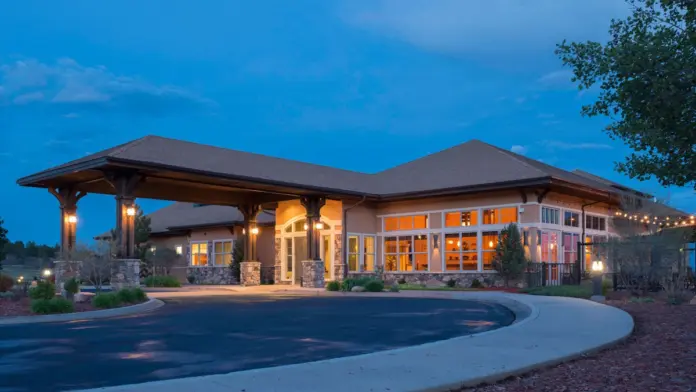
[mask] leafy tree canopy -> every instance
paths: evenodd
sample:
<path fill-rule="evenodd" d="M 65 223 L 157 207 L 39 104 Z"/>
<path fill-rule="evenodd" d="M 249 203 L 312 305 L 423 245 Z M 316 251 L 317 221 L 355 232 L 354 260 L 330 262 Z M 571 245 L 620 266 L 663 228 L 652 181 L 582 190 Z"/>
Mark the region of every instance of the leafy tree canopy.
<path fill-rule="evenodd" d="M 557 47 L 556 52 L 566 66 L 573 68 L 573 81 L 578 83 L 581 90 L 599 86 L 600 92 L 597 101 L 582 108 L 582 114 L 589 117 L 606 116 L 613 121 L 605 130 L 614 139 L 621 140 L 634 151 L 624 162 L 617 163 L 617 169 L 633 178 L 644 180 L 655 176 L 662 185 L 693 186 L 696 190 L 696 0 L 627 0 L 633 12 L 624 19 L 611 21 L 609 42 L 603 44 L 596 42 L 564 42 Z"/>
<path fill-rule="evenodd" d="M 6 254 L 5 250 L 5 246 L 9 243 L 7 236 L 8 231 L 4 228 L 4 221 L 1 217 L 0 220 L 0 271 L 2 268 L 2 262 L 5 258 Z"/>

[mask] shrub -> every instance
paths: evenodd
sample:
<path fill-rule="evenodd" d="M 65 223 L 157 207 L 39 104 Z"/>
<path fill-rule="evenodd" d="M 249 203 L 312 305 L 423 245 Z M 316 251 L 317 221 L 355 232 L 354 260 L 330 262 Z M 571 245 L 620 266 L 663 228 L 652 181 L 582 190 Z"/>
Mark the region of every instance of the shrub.
<path fill-rule="evenodd" d="M 447 287 L 454 288 L 456 285 L 456 280 L 452 278 L 450 278 L 446 283 Z"/>
<path fill-rule="evenodd" d="M 31 305 L 31 311 L 38 314 L 67 313 L 74 312 L 74 307 L 73 302 L 64 298 L 60 297 L 56 297 L 49 299 L 41 298 L 32 300 Z"/>
<path fill-rule="evenodd" d="M 166 275 L 164 276 L 150 276 L 145 278 L 144 282 L 147 287 L 181 287 L 180 282 L 175 277 Z"/>
<path fill-rule="evenodd" d="M 371 292 L 382 292 L 384 289 L 384 282 L 383 282 L 379 280 L 371 280 L 365 284 L 364 287 L 366 291 Z"/>
<path fill-rule="evenodd" d="M 397 283 L 401 285 L 408 283 L 406 282 L 405 278 L 401 277 L 403 278 L 398 279 Z"/>
<path fill-rule="evenodd" d="M 7 292 L 11 290 L 14 285 L 14 280 L 13 278 L 9 276 L 4 274 L 0 274 L 0 292 Z"/>
<path fill-rule="evenodd" d="M 493 267 L 503 279 L 505 287 L 509 287 L 510 281 L 520 278 L 523 274 L 528 262 L 520 234 L 520 230 L 515 223 L 511 223 L 503 228 L 499 235 L 494 255 L 493 263 Z"/>
<path fill-rule="evenodd" d="M 66 292 L 71 294 L 73 295 L 79 292 L 79 283 L 78 279 L 74 278 L 71 278 L 64 283 L 63 286 Z"/>
<path fill-rule="evenodd" d="M 139 288 L 126 288 L 119 290 L 116 294 L 118 298 L 121 303 L 137 303 L 145 301 L 147 298 L 147 296 L 143 290 Z"/>
<path fill-rule="evenodd" d="M 340 289 L 340 283 L 337 281 L 331 281 L 327 283 L 326 288 L 327 291 L 339 291 Z"/>
<path fill-rule="evenodd" d="M 606 295 L 610 290 L 613 290 L 613 284 L 612 280 L 610 280 L 606 279 L 602 281 L 602 295 Z"/>
<path fill-rule="evenodd" d="M 572 285 L 562 285 L 560 286 L 549 286 L 529 288 L 521 290 L 521 292 L 533 295 L 548 296 L 559 296 L 589 299 L 592 295 L 592 290 L 590 286 Z"/>
<path fill-rule="evenodd" d="M 188 283 L 190 284 L 194 284 L 194 283 L 196 279 L 196 277 L 192 275 L 189 275 L 187 278 Z"/>
<path fill-rule="evenodd" d="M 108 293 L 102 293 L 95 295 L 93 299 L 92 298 L 92 303 L 96 308 L 105 309 L 117 307 L 122 303 L 118 294 L 119 293 L 112 292 Z"/>
<path fill-rule="evenodd" d="M 6 291 L 8 292 L 0 292 L 0 299 L 4 298 L 11 299 L 15 297 L 15 293 L 11 291 Z"/>
<path fill-rule="evenodd" d="M 393 285 L 389 288 L 389 292 L 399 292 L 400 290 L 398 285 Z"/>
<path fill-rule="evenodd" d="M 483 288 L 483 284 L 477 279 L 474 279 L 471 284 L 471 288 Z"/>
<path fill-rule="evenodd" d="M 48 281 L 42 281 L 38 282 L 36 287 L 32 287 L 29 291 L 30 298 L 35 300 L 40 299 L 44 299 L 49 300 L 55 297 L 55 285 Z"/>
<path fill-rule="evenodd" d="M 356 286 L 360 286 L 364 287 L 367 283 L 373 280 L 373 278 L 371 277 L 362 277 L 358 278 L 348 278 L 342 281 L 341 284 L 341 291 L 351 291 L 352 288 Z"/>

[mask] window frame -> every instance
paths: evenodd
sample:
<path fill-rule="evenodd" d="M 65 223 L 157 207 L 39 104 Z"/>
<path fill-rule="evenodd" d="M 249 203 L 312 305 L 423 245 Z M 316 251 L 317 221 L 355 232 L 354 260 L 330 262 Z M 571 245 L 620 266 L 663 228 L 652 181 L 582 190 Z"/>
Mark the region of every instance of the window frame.
<path fill-rule="evenodd" d="M 382 236 L 382 263 L 385 272 L 396 273 L 429 273 L 431 269 L 430 262 L 431 243 L 433 233 L 427 233 L 423 234 L 414 234 L 390 235 Z M 416 255 L 424 255 L 427 257 L 427 266 L 426 270 L 417 270 Z M 417 236 L 425 236 L 426 246 L 426 250 L 422 252 L 415 251 L 416 247 L 415 245 Z M 410 255 L 409 260 L 411 266 L 411 270 L 404 270 L 400 269 L 400 258 L 404 255 Z M 400 252 L 400 243 L 402 239 L 407 239 L 409 237 L 412 245 L 410 252 Z M 386 244 L 388 238 L 396 238 L 396 253 L 388 252 Z M 388 256 L 396 256 L 396 264 L 394 270 L 386 270 Z M 417 239 L 422 241 L 422 238 Z"/>
<path fill-rule="evenodd" d="M 235 239 L 219 239 L 217 240 L 213 240 L 213 245 L 212 252 L 210 252 L 212 256 L 212 265 L 209 260 L 208 265 L 216 267 L 224 267 L 229 266 L 224 264 L 218 264 L 217 259 L 218 255 L 230 255 L 230 263 L 232 263 L 232 257 L 234 250 L 235 243 Z M 223 253 L 217 253 L 215 248 L 218 243 L 223 244 Z M 224 252 L 224 243 L 230 243 L 230 252 Z"/>
<path fill-rule="evenodd" d="M 607 218 L 602 216 L 591 214 L 586 214 L 585 221 L 585 229 L 597 231 L 606 231 L 607 226 L 606 224 Z M 595 218 L 597 221 L 597 225 L 595 228 L 592 223 Z"/>
<path fill-rule="evenodd" d="M 459 210 L 450 210 L 442 211 L 442 218 L 443 220 L 442 227 L 446 229 L 464 228 L 473 227 L 478 227 L 481 223 L 481 209 L 463 209 Z M 447 225 L 447 214 L 458 214 L 459 216 L 458 220 L 459 224 L 454 226 Z M 475 222 L 472 222 L 468 225 L 462 224 L 463 220 L 464 213 L 475 214 Z"/>
<path fill-rule="evenodd" d="M 581 228 L 580 223 L 580 213 L 572 210 L 568 210 L 566 209 L 563 213 L 564 218 L 563 221 L 563 226 L 566 227 Z M 568 218 L 570 218 L 570 222 L 573 222 L 573 217 L 575 218 L 574 221 L 576 223 L 575 225 L 569 224 L 567 224 Z M 569 217 L 566 215 L 570 215 Z"/>
<path fill-rule="evenodd" d="M 479 208 L 480 212 L 480 225 L 486 227 L 498 225 L 507 225 L 511 223 L 519 224 L 520 218 L 519 216 L 520 212 L 520 205 L 502 205 L 504 206 L 485 207 Z M 511 222 L 502 222 L 502 209 L 515 209 L 515 220 Z M 492 223 L 486 223 L 486 211 L 494 211 L 494 214 L 496 222 Z"/>
<path fill-rule="evenodd" d="M 442 249 L 441 253 L 443 258 L 443 273 L 472 273 L 481 271 L 482 266 L 481 262 L 479 241 L 480 237 L 480 231 L 469 231 L 447 232 L 443 233 L 441 248 Z M 463 250 L 463 239 L 465 234 L 474 234 L 475 243 L 476 245 L 474 250 Z M 475 270 L 463 269 L 464 263 L 463 256 L 473 254 L 475 255 L 476 266 Z M 448 255 L 455 253 L 458 255 L 459 266 L 459 270 L 453 270 L 447 269 Z M 456 247 L 460 248 L 455 251 L 447 250 L 447 246 L 448 236 L 451 236 L 456 235 L 457 240 L 460 244 Z"/>
<path fill-rule="evenodd" d="M 208 245 L 208 241 L 191 241 L 189 244 L 189 256 L 188 265 L 192 267 L 206 267 L 210 265 L 210 258 L 208 257 L 209 253 Z M 199 251 L 194 254 L 198 255 L 205 254 L 206 256 L 206 264 L 193 264 L 194 250 L 193 252 L 195 246 L 197 246 Z M 200 245 L 205 243 L 206 248 L 206 252 L 201 254 L 200 249 Z"/>
<path fill-rule="evenodd" d="M 560 215 L 561 217 L 561 209 L 559 208 L 541 205 L 541 214 L 540 223 L 546 224 L 559 225 L 561 224 Z M 545 217 L 553 216 L 556 217 L 555 222 L 545 221 Z M 545 212 L 550 213 L 552 214 L 545 214 Z"/>
<path fill-rule="evenodd" d="M 381 217 L 382 223 L 381 221 L 382 232 L 387 232 L 391 233 L 396 232 L 402 232 L 424 230 L 430 230 L 430 223 L 429 212 L 423 213 L 415 213 L 399 215 L 395 215 L 385 216 Z M 415 228 L 415 218 L 421 216 L 425 218 L 425 227 L 421 228 Z M 401 228 L 401 220 L 410 217 L 411 219 L 411 228 Z M 394 219 L 396 220 L 396 229 L 391 230 L 387 230 L 387 220 Z"/>

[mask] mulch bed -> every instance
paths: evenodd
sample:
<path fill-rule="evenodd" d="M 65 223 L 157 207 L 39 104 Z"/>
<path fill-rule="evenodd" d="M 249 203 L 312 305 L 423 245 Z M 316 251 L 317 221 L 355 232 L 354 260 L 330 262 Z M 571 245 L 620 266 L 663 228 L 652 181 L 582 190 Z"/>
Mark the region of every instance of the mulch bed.
<path fill-rule="evenodd" d="M 30 298 L 26 297 L 18 300 L 4 298 L 0 298 L 0 317 L 27 316 L 36 316 L 40 314 L 31 313 Z M 81 312 L 97 310 L 90 302 L 85 303 L 75 303 L 74 306 L 75 312 Z"/>
<path fill-rule="evenodd" d="M 496 384 L 472 388 L 465 388 L 458 391 L 495 392 L 530 392 L 534 391 L 583 392 L 609 391 L 613 392 L 684 391 L 696 391 L 696 306 L 687 304 L 678 306 L 669 305 L 664 303 L 631 303 L 624 301 L 610 301 L 609 305 L 617 306 L 631 314 L 634 318 L 636 326 L 634 333 L 626 342 L 602 352 L 550 368 L 531 373 L 522 377 L 515 377 Z"/>

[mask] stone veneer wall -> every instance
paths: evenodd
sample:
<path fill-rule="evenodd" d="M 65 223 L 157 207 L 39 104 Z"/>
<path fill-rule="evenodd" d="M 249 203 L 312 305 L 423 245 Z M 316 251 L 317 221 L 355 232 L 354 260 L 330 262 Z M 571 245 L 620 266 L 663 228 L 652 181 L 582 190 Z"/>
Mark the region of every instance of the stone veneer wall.
<path fill-rule="evenodd" d="M 116 291 L 125 288 L 140 287 L 140 259 L 119 259 L 114 261 L 111 267 L 111 275 L 110 282 L 112 290 Z"/>
<path fill-rule="evenodd" d="M 187 276 L 194 276 L 194 284 L 211 285 L 218 285 L 237 284 L 238 282 L 236 278 L 232 276 L 232 272 L 230 266 L 207 266 L 203 267 L 191 267 L 187 268 Z"/>
<path fill-rule="evenodd" d="M 425 284 L 434 281 L 445 283 L 451 279 L 455 279 L 457 287 L 470 287 L 474 279 L 478 279 L 481 284 L 485 287 L 503 287 L 503 281 L 496 272 L 484 273 L 400 273 L 384 272 L 385 283 L 389 285 L 394 284 L 402 279 L 411 284 Z M 375 275 L 372 273 L 354 273 L 352 272 L 347 275 L 354 278 Z"/>
<path fill-rule="evenodd" d="M 342 235 L 343 234 L 339 233 L 334 236 L 335 237 L 334 244 L 334 280 L 341 281 L 345 278 L 346 266 L 343 262 L 342 239 Z"/>
<path fill-rule="evenodd" d="M 325 271 L 324 264 L 323 260 L 306 260 L 302 262 L 302 287 L 313 288 L 325 288 L 324 271 Z"/>
<path fill-rule="evenodd" d="M 62 293 L 64 289 L 63 284 L 68 280 L 73 277 L 79 279 L 83 264 L 83 261 L 69 261 L 56 260 L 54 263 L 54 271 L 56 292 Z"/>
<path fill-rule="evenodd" d="M 240 264 L 240 284 L 244 286 L 256 286 L 261 284 L 261 263 L 257 261 L 245 261 Z"/>
<path fill-rule="evenodd" d="M 283 283 L 281 278 L 282 270 L 281 247 L 281 239 L 277 237 L 275 239 L 275 253 L 274 284 L 281 284 Z"/>

